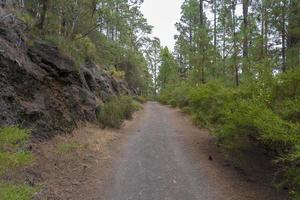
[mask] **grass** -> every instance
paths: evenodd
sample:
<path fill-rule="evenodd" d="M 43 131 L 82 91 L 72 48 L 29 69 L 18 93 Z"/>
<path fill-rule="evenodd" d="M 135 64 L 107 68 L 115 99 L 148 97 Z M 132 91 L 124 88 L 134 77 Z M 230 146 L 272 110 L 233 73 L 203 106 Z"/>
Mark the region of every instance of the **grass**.
<path fill-rule="evenodd" d="M 0 151 L 12 151 L 22 146 L 30 137 L 30 131 L 26 129 L 23 129 L 19 127 L 15 126 L 5 126 L 1 128 L 0 129 Z"/>
<path fill-rule="evenodd" d="M 82 145 L 76 142 L 66 142 L 58 144 L 57 149 L 57 153 L 62 154 L 68 154 L 82 148 Z"/>
<path fill-rule="evenodd" d="M 27 129 L 23 129 L 17 126 L 5 126 L 0 128 L 0 176 L 5 174 L 9 172 L 13 172 L 19 169 L 29 166 L 33 164 L 35 159 L 32 153 L 23 149 L 30 136 L 30 131 Z M 26 185 L 15 184 L 2 181 L 0 184 L 0 200 L 30 200 L 34 195 L 37 191 L 37 189 Z"/>
<path fill-rule="evenodd" d="M 31 200 L 36 192 L 38 192 L 38 189 L 36 188 L 31 187 L 27 185 L 18 185 L 7 183 L 0 182 L 0 199 L 3 200 Z"/>
<path fill-rule="evenodd" d="M 20 168 L 28 166 L 34 163 L 34 157 L 31 152 L 26 151 L 24 150 L 24 146 L 30 137 L 30 131 L 16 126 L 5 126 L 1 128 L 0 129 L 0 175 L 2 175 L 7 172 L 16 170 Z"/>
<path fill-rule="evenodd" d="M 0 175 L 2 175 L 9 171 L 13 171 L 18 169 L 24 167 L 28 166 L 34 163 L 34 157 L 31 153 L 27 152 L 18 152 L 14 153 L 0 152 Z"/>

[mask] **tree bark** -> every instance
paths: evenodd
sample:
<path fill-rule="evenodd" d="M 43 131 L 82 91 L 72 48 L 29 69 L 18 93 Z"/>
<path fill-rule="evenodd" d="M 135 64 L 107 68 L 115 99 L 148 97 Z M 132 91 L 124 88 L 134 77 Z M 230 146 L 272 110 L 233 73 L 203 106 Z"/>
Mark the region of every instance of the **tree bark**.
<path fill-rule="evenodd" d="M 48 8 L 48 0 L 42 0 L 42 8 L 40 20 L 37 26 L 40 30 L 43 30 L 44 28 L 45 21 Z"/>
<path fill-rule="evenodd" d="M 282 17 L 281 21 L 282 25 L 281 30 L 281 37 L 282 47 L 281 51 L 282 57 L 282 71 L 285 72 L 286 70 L 286 24 L 285 26 L 286 22 L 286 6 L 284 1 L 284 4 L 282 6 Z"/>
<path fill-rule="evenodd" d="M 300 36 L 299 32 L 300 28 L 300 4 L 299 0 L 291 0 L 290 2 L 288 16 L 287 45 L 287 66 L 290 68 L 300 67 Z"/>
<path fill-rule="evenodd" d="M 243 0 L 243 73 L 246 73 L 244 74 L 249 75 L 248 60 L 248 48 L 249 44 L 248 33 L 248 14 L 249 4 L 249 0 Z"/>

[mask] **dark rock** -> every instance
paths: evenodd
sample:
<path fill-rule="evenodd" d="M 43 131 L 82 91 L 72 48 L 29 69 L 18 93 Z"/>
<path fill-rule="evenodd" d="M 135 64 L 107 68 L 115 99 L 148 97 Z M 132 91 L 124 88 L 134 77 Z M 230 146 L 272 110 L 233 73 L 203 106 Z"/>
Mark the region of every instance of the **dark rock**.
<path fill-rule="evenodd" d="M 96 120 L 96 111 L 103 102 L 107 101 L 110 97 L 122 94 L 132 94 L 126 83 L 115 79 L 106 73 L 91 61 L 87 61 L 85 65 L 78 71 L 73 60 L 67 56 L 62 54 L 57 47 L 40 42 L 35 42 L 32 46 L 28 47 L 24 44 L 21 46 L 15 47 L 20 40 L 24 41 L 26 37 L 18 29 L 2 23 L 0 30 L 0 106 L 0 125 L 17 124 L 32 129 L 34 137 L 40 139 L 46 139 L 60 133 L 70 131 L 76 127 L 78 122 L 83 121 L 87 121 L 92 122 Z"/>

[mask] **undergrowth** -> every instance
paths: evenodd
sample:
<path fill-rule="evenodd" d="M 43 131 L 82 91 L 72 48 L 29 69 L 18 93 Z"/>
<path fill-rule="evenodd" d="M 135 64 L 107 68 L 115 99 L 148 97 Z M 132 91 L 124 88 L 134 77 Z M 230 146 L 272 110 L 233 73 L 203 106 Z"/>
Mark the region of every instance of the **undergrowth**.
<path fill-rule="evenodd" d="M 177 85 L 161 91 L 160 100 L 163 104 L 168 104 L 182 108 L 186 112 L 191 114 L 195 122 L 200 125 L 209 128 L 213 134 L 217 136 L 219 143 L 226 151 L 230 152 L 253 148 L 255 146 L 259 146 L 272 157 L 275 165 L 278 171 L 274 177 L 274 184 L 279 187 L 288 188 L 292 196 L 296 199 L 300 196 L 300 169 L 299 171 L 300 160 L 300 70 L 294 70 L 278 76 L 274 76 L 271 80 L 265 81 L 254 81 L 243 84 L 239 87 L 226 86 L 221 82 L 210 82 L 206 84 L 194 85 L 190 85 L 187 83 L 180 83 Z"/>
<path fill-rule="evenodd" d="M 98 107 L 97 116 L 98 121 L 103 127 L 120 128 L 122 124 L 125 119 L 131 119 L 133 113 L 141 108 L 141 104 L 133 99 L 132 97 L 126 96 L 118 96 L 120 97 L 115 97 L 110 100 L 102 105 Z"/>

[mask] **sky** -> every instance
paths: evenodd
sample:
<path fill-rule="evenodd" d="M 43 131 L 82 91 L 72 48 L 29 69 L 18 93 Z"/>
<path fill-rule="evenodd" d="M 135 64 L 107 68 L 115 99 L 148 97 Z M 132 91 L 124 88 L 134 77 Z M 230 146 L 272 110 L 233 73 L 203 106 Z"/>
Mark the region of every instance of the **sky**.
<path fill-rule="evenodd" d="M 174 37 L 176 33 L 175 22 L 179 22 L 181 9 L 180 10 L 181 5 L 183 2 L 183 0 L 144 0 L 144 2 L 141 8 L 141 10 L 150 25 L 154 26 L 152 34 L 152 36 L 160 38 L 162 46 L 167 46 L 170 48 L 169 49 L 173 50 L 175 42 Z"/>

